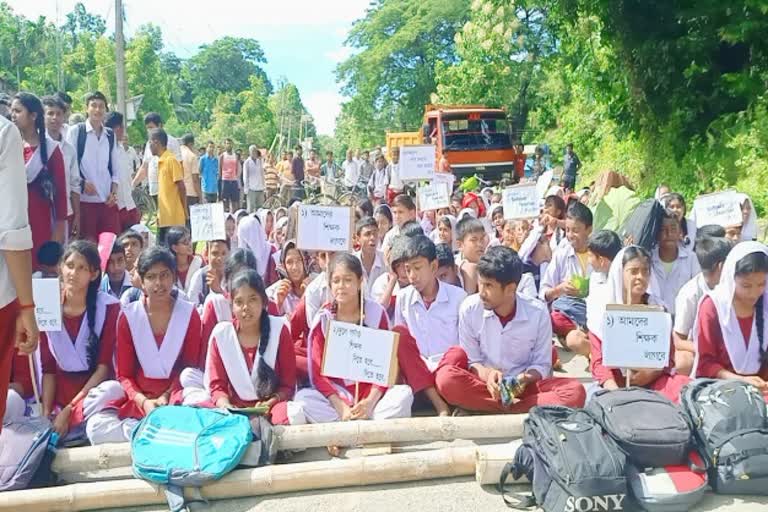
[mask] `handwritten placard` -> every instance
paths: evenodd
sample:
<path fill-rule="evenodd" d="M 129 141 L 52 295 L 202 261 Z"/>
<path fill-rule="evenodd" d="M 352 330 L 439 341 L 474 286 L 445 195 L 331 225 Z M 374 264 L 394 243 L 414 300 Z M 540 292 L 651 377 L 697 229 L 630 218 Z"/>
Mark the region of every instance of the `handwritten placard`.
<path fill-rule="evenodd" d="M 33 296 L 35 307 L 35 316 L 38 329 L 45 332 L 54 332 L 61 331 L 62 327 L 61 294 L 59 280 L 56 278 L 41 278 L 32 280 Z"/>
<path fill-rule="evenodd" d="M 400 147 L 400 155 L 399 166 L 400 176 L 403 181 L 428 180 L 434 179 L 435 171 L 435 145 L 406 145 Z"/>
<path fill-rule="evenodd" d="M 190 209 L 191 236 L 193 242 L 201 241 L 220 240 L 226 239 L 225 220 L 223 205 L 222 203 L 205 203 L 207 204 L 192 205 Z"/>
<path fill-rule="evenodd" d="M 399 339 L 399 334 L 391 331 L 372 329 L 349 323 L 331 321 L 322 361 L 322 374 L 329 377 L 344 379 L 349 381 L 370 383 L 382 386 L 389 386 L 394 384 L 398 371 L 397 350 Z"/>
<path fill-rule="evenodd" d="M 538 216 L 540 198 L 537 191 L 537 185 L 534 183 L 530 183 L 506 188 L 502 192 L 502 197 L 504 214 L 504 218 L 509 219 L 515 219 L 530 218 Z"/>
<path fill-rule="evenodd" d="M 353 215 L 351 207 L 310 205 L 300 205 L 298 210 L 297 225 L 297 245 L 299 249 L 321 251 L 351 251 L 353 239 Z"/>
<path fill-rule="evenodd" d="M 602 342 L 603 363 L 606 367 L 631 369 L 638 368 L 664 368 L 669 364 L 672 322 L 671 315 L 659 307 L 649 306 L 632 306 L 611 304 L 606 306 L 604 318 L 604 338 Z"/>
<path fill-rule="evenodd" d="M 418 188 L 417 193 L 418 204 L 421 211 L 436 210 L 440 208 L 446 208 L 450 206 L 450 189 L 448 183 L 442 182 L 434 181 L 429 184 Z"/>
<path fill-rule="evenodd" d="M 736 192 L 732 190 L 699 196 L 694 202 L 693 213 L 697 226 L 714 225 L 719 225 L 725 227 L 738 225 L 742 224 L 743 220 L 739 200 Z"/>

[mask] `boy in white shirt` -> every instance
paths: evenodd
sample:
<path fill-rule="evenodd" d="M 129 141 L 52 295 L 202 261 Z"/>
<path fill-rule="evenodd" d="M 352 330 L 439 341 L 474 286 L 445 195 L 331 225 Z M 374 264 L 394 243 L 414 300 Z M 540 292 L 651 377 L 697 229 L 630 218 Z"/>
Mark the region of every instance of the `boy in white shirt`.
<path fill-rule="evenodd" d="M 585 390 L 576 379 L 551 378 L 552 359 L 551 348 L 552 327 L 547 308 L 542 302 L 519 295 L 516 291 L 522 275 L 522 261 L 512 249 L 502 246 L 489 248 L 478 263 L 479 293 L 468 297 L 462 305 L 459 314 L 459 346 L 450 348 L 438 367 L 435 378 L 438 391 L 448 403 L 467 410 L 500 413 L 523 413 L 537 405 L 559 405 L 571 407 L 582 407 L 585 400 Z M 515 378 L 518 393 L 508 405 L 501 400 L 501 386 L 504 379 Z"/>
<path fill-rule="evenodd" d="M 575 286 L 577 280 L 588 280 L 592 271 L 589 260 L 588 241 L 592 231 L 592 214 L 588 207 L 578 202 L 571 205 L 566 214 L 566 234 L 567 242 L 562 243 L 555 251 L 541 279 L 539 295 L 542 299 L 551 304 L 552 309 L 551 316 L 553 330 L 555 334 L 563 339 L 564 348 L 585 356 L 590 355 L 590 345 L 587 333 L 579 328 L 586 325 L 586 306 L 584 299 L 589 290 Z"/>
<path fill-rule="evenodd" d="M 705 237 L 700 237 L 696 239 L 694 251 L 702 271 L 684 285 L 678 294 L 676 300 L 676 314 L 674 319 L 673 338 L 675 345 L 675 366 L 678 374 L 690 375 L 695 357 L 695 346 L 690 336 L 697 317 L 698 305 L 703 296 L 713 290 L 719 282 L 724 262 L 732 247 L 731 242 L 725 238 Z"/>
<path fill-rule="evenodd" d="M 456 231 L 457 246 L 459 250 L 459 256 L 456 262 L 466 293 L 471 294 L 477 292 L 477 264 L 488 246 L 488 236 L 485 227 L 481 221 L 472 217 L 468 217 L 457 222 Z"/>
<path fill-rule="evenodd" d="M 406 357 L 410 364 L 401 364 L 404 380 L 412 389 L 415 394 L 423 390 L 440 416 L 449 415 L 449 408 L 434 387 L 434 377 L 432 373 L 438 366 L 444 354 L 450 347 L 458 345 L 458 319 L 459 309 L 466 295 L 463 289 L 439 281 L 436 276 L 438 265 L 435 245 L 427 236 L 421 235 L 409 239 L 406 244 L 403 259 L 408 280 L 411 286 L 405 287 L 398 292 L 395 305 L 394 324 L 406 326 L 413 338 L 401 339 L 401 344 L 409 342 L 415 346 L 411 347 L 414 357 Z M 399 347 L 399 351 L 406 347 Z"/>
<path fill-rule="evenodd" d="M 680 241 L 681 235 L 680 223 L 672 212 L 666 211 L 657 238 L 657 244 L 652 253 L 651 270 L 656 279 L 656 283 L 660 288 L 656 294 L 661 299 L 666 310 L 674 316 L 676 312 L 675 301 L 680 290 L 686 283 L 699 273 L 701 269 L 697 260 L 693 253 L 681 245 Z"/>
<path fill-rule="evenodd" d="M 373 285 L 380 276 L 386 273 L 386 267 L 383 254 L 377 249 L 379 233 L 377 221 L 372 217 L 365 217 L 356 222 L 356 233 L 357 241 L 360 246 L 360 251 L 355 252 L 355 256 L 360 259 L 363 267 L 365 296 L 370 298 Z"/>

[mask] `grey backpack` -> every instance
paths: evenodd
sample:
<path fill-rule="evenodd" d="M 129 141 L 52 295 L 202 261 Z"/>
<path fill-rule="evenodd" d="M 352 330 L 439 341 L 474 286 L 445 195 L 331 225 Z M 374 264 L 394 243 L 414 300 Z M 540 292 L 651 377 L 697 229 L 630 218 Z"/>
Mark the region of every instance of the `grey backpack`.
<path fill-rule="evenodd" d="M 696 446 L 707 465 L 710 484 L 715 492 L 723 494 L 739 494 L 768 495 L 768 416 L 765 399 L 757 388 L 739 380 L 705 379 L 696 379 L 684 387 L 680 401 L 694 426 L 694 437 Z"/>
<path fill-rule="evenodd" d="M 5 423 L 0 434 L 0 491 L 23 489 L 27 488 L 36 481 L 45 484 L 48 479 L 44 474 L 50 475 L 50 466 L 54 453 L 54 448 L 57 437 L 48 420 L 37 418 L 26 418 L 22 420 Z"/>
<path fill-rule="evenodd" d="M 523 444 L 518 450 L 513 461 L 505 466 L 500 479 L 500 486 L 505 503 L 512 508 L 524 509 L 538 505 L 546 512 L 566 512 L 578 510 L 599 510 L 603 512 L 623 511 L 626 507 L 627 485 L 625 474 L 625 456 L 610 437 L 604 434 L 599 424 L 585 411 L 555 406 L 539 406 L 532 409 L 524 423 Z M 533 497 L 504 492 L 504 483 L 511 472 L 516 479 L 525 473 L 532 483 Z"/>
<path fill-rule="evenodd" d="M 658 467 L 686 463 L 691 445 L 691 429 L 687 418 L 682 409 L 657 392 L 639 387 L 631 387 L 626 389 L 610 390 L 599 390 L 592 398 L 587 406 L 587 410 L 627 455 L 631 462 L 639 468 Z"/>

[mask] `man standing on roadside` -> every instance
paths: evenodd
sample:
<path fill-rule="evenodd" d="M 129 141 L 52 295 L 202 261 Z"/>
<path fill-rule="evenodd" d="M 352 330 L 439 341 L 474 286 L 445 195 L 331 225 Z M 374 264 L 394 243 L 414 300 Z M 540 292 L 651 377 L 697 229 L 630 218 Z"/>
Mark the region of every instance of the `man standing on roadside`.
<path fill-rule="evenodd" d="M 141 167 L 134 177 L 132 185 L 134 188 L 140 183 L 147 179 L 149 192 L 152 197 L 157 201 L 158 189 L 158 166 L 157 159 L 152 154 L 150 149 L 148 140 L 146 144 Z M 155 112 L 150 112 L 144 116 L 144 124 L 148 135 L 152 129 L 163 128 L 163 121 L 161 116 Z M 183 162 L 179 140 L 167 134 L 168 140 L 167 146 L 179 163 Z"/>
<path fill-rule="evenodd" d="M 186 193 L 183 179 L 184 173 L 182 166 L 172 153 L 167 147 L 168 136 L 163 129 L 157 128 L 149 132 L 149 142 L 152 155 L 157 157 L 158 167 L 158 216 L 157 220 L 158 232 L 158 240 L 160 244 L 165 245 L 166 235 L 169 228 L 176 226 L 184 226 L 186 221 Z"/>
<path fill-rule="evenodd" d="M 219 162 L 218 158 L 215 154 L 215 144 L 210 140 L 207 144 L 206 153 L 200 158 L 199 167 L 199 173 L 201 177 L 202 193 L 201 199 L 206 203 L 214 203 L 218 201 Z"/>
<path fill-rule="evenodd" d="M 219 167 L 221 170 L 221 181 L 222 179 L 221 197 L 224 204 L 225 211 L 232 213 L 239 208 L 240 200 L 240 187 L 241 165 L 237 156 L 233 151 L 233 142 L 228 137 L 225 141 L 225 149 L 219 159 Z"/>
<path fill-rule="evenodd" d="M 326 162 L 322 164 L 320 170 L 320 174 L 327 180 L 331 181 L 336 180 L 339 176 L 339 167 L 335 163 L 334 159 L 334 155 L 332 151 L 326 151 Z"/>
<path fill-rule="evenodd" d="M 243 168 L 243 175 L 244 189 L 246 194 L 248 211 L 252 213 L 261 208 L 265 200 L 265 182 L 263 162 L 260 152 L 254 144 L 249 147 L 249 156 L 244 163 Z"/>
<path fill-rule="evenodd" d="M 353 157 L 353 152 L 350 148 L 347 152 L 347 158 L 342 164 L 342 168 L 344 179 L 344 185 L 350 189 L 356 186 L 358 182 L 360 174 L 357 162 Z"/>
<path fill-rule="evenodd" d="M 582 165 L 578 156 L 573 152 L 573 144 L 570 143 L 566 145 L 566 150 L 563 161 L 563 181 L 566 189 L 570 191 L 574 190 L 578 171 Z"/>
<path fill-rule="evenodd" d="M 100 92 L 96 91 L 86 97 L 87 120 L 71 127 L 68 132 L 67 140 L 77 151 L 81 187 L 80 202 L 80 232 L 82 237 L 93 241 L 97 240 L 100 233 L 109 232 L 117 234 L 121 232 L 117 204 L 117 191 L 120 173 L 120 163 L 117 155 L 115 134 L 103 125 L 108 108 L 106 97 Z"/>
<path fill-rule="evenodd" d="M 184 171 L 184 181 L 187 197 L 187 208 L 202 201 L 202 193 L 200 183 L 200 171 L 199 158 L 195 146 L 195 142 L 193 134 L 189 133 L 182 137 L 181 153 L 182 157 L 182 164 Z"/>
<path fill-rule="evenodd" d="M 5 116 L 0 116 L 0 188 L 6 196 L 0 203 L 0 398 L 0 419 L 6 414 L 6 400 L 15 348 L 20 354 L 31 354 L 37 349 L 39 334 L 34 314 L 35 306 L 33 300 L 31 275 L 32 271 L 32 235 L 28 220 L 27 187 L 21 135 L 14 125 Z"/>
<path fill-rule="evenodd" d="M 295 148 L 295 156 L 292 161 L 291 166 L 291 170 L 294 181 L 294 188 L 292 197 L 300 200 L 304 198 L 304 190 L 302 184 L 305 177 L 305 163 L 302 157 L 302 147 L 298 144 Z"/>

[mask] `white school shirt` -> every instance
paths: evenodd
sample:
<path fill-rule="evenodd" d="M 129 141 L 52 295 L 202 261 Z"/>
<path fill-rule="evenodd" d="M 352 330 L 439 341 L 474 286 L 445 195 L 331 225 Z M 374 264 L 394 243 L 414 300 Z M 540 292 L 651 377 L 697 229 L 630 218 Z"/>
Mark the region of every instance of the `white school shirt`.
<path fill-rule="evenodd" d="M 532 273 L 527 272 L 522 274 L 520 282 L 518 284 L 517 293 L 525 296 L 531 299 L 539 300 L 538 295 L 536 288 L 535 279 Z M 461 274 L 458 275 L 461 277 Z"/>
<path fill-rule="evenodd" d="M 76 150 L 67 140 L 63 138 L 59 143 L 64 159 L 66 184 L 68 192 L 67 202 L 68 208 L 68 216 L 73 214 L 73 210 L 71 197 L 71 193 L 81 194 L 81 181 L 77 161 L 77 155 Z"/>
<path fill-rule="evenodd" d="M 702 273 L 699 273 L 682 287 L 675 301 L 674 331 L 682 335 L 690 336 L 697 317 L 698 306 L 701 299 L 704 295 L 712 291 L 708 286 Z"/>
<path fill-rule="evenodd" d="M 2 251 L 20 251 L 29 250 L 33 247 L 31 230 L 28 219 L 28 200 L 25 165 L 23 158 L 23 147 L 20 133 L 14 124 L 4 117 L 0 115 L 0 189 L 6 197 L 0 203 L 0 308 L 4 308 L 16 298 L 16 292 Z"/>
<path fill-rule="evenodd" d="M 393 239 L 401 233 L 401 227 L 395 223 L 390 230 L 386 233 L 382 241 L 381 248 L 382 253 L 386 253 L 391 247 Z"/>
<path fill-rule="evenodd" d="M 102 127 L 101 136 L 97 136 L 89 120 L 85 120 L 85 126 L 86 132 L 85 145 L 78 172 L 82 174 L 86 181 L 94 185 L 97 191 L 95 195 L 91 195 L 83 191 L 80 197 L 81 202 L 90 203 L 105 203 L 110 195 L 112 183 L 119 184 L 120 180 L 121 164 L 117 152 L 118 143 L 115 139 L 115 144 L 111 152 L 109 148 L 109 139 L 106 135 L 106 128 Z M 74 128 L 68 131 L 67 141 L 76 149 L 79 129 Z M 112 163 L 112 175 L 110 178 L 109 165 L 110 158 Z"/>
<path fill-rule="evenodd" d="M 159 157 L 152 154 L 149 145 L 149 141 L 146 142 L 143 161 L 148 163 L 148 167 L 147 172 L 149 189 L 149 193 L 154 196 L 158 195 L 159 190 L 158 177 L 158 163 Z M 167 148 L 176 158 L 179 163 L 182 164 L 183 160 L 180 143 L 176 138 L 168 134 L 168 139 Z"/>
<path fill-rule="evenodd" d="M 553 254 L 552 260 L 546 268 L 542 275 L 540 284 L 539 297 L 545 301 L 545 293 L 575 275 L 584 275 L 579 259 L 570 243 L 566 241 L 565 243 L 561 243 Z M 586 272 L 587 277 L 593 272 L 591 266 L 587 261 Z"/>
<path fill-rule="evenodd" d="M 370 298 L 380 304 L 381 304 L 381 300 L 387 287 L 389 280 L 389 273 L 382 273 L 373 283 L 371 290 L 371 296 Z M 395 285 L 392 292 L 392 296 L 395 297 L 399 292 L 401 288 L 398 281 Z"/>
<path fill-rule="evenodd" d="M 388 168 L 374 169 L 373 173 L 372 173 L 367 185 L 368 189 L 372 191 L 372 195 L 376 198 L 385 199 L 389 181 Z"/>
<path fill-rule="evenodd" d="M 664 265 L 660 259 L 658 247 L 654 248 L 652 255 L 652 271 L 655 276 L 659 289 L 655 295 L 661 299 L 665 308 L 670 314 L 675 315 L 676 298 L 683 286 L 700 272 L 700 267 L 697 259 L 694 253 L 680 245 L 677 259 L 673 263 L 671 271 L 667 274 L 665 270 Z"/>
<path fill-rule="evenodd" d="M 403 182 L 400 177 L 400 173 L 399 164 L 391 163 L 388 166 L 389 181 L 389 186 L 393 191 L 400 192 L 403 190 Z"/>
<path fill-rule="evenodd" d="M 399 291 L 396 299 L 394 317 L 394 325 L 405 325 L 416 340 L 421 355 L 427 358 L 442 355 L 451 347 L 459 343 L 458 321 L 460 307 L 467 295 L 463 289 L 438 281 L 438 291 L 434 302 L 427 308 L 420 293 L 413 286 L 409 286 Z"/>
<path fill-rule="evenodd" d="M 551 352 L 552 340 L 552 331 L 550 315 L 545 304 L 521 295 L 516 295 L 516 311 L 514 317 L 504 327 L 494 311 L 485 309 L 477 293 L 464 300 L 459 312 L 459 343 L 466 353 L 470 365 L 476 363 L 499 370 L 504 374 L 516 376 L 526 370 L 536 370 L 545 378 L 550 377 L 552 358 Z"/>
<path fill-rule="evenodd" d="M 260 158 L 255 160 L 250 157 L 243 163 L 243 173 L 244 191 L 264 191 L 265 187 L 264 178 L 264 172 L 262 160 Z"/>
<path fill-rule="evenodd" d="M 304 293 L 306 318 L 308 327 L 314 326 L 314 319 L 318 311 L 327 303 L 331 301 L 331 296 L 327 273 L 323 271 L 315 277 L 315 279 L 307 285 Z"/>
<path fill-rule="evenodd" d="M 359 179 L 360 170 L 357 161 L 353 159 L 352 161 L 345 160 L 342 164 L 342 169 L 344 173 L 344 182 L 345 186 L 350 187 L 354 187 L 357 183 Z"/>
<path fill-rule="evenodd" d="M 209 268 L 209 265 L 205 265 L 197 270 L 192 276 L 189 286 L 189 288 L 186 293 L 188 300 L 197 306 L 201 306 L 205 301 L 206 296 L 201 297 L 203 290 L 203 283 L 206 279 Z"/>
<path fill-rule="evenodd" d="M 382 251 L 376 250 L 374 261 L 370 273 L 366 271 L 365 267 L 362 263 L 362 251 L 355 252 L 354 255 L 360 260 L 363 269 L 364 277 L 365 296 L 372 299 L 371 295 L 374 282 L 383 274 L 387 272 Z"/>
<path fill-rule="evenodd" d="M 132 210 L 137 208 L 132 195 L 132 158 L 121 145 L 117 144 L 116 149 L 121 164 L 119 172 L 120 178 L 117 193 L 117 205 L 119 210 Z"/>

